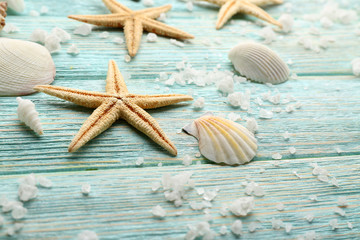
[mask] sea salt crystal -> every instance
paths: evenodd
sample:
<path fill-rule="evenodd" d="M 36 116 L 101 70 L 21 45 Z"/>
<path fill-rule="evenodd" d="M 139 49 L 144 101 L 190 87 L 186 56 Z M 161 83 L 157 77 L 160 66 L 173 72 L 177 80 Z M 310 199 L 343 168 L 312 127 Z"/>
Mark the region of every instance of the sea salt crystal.
<path fill-rule="evenodd" d="M 192 159 L 190 155 L 185 155 L 182 161 L 182 164 L 186 166 L 190 166 L 192 163 Z"/>
<path fill-rule="evenodd" d="M 152 42 L 150 43 L 157 42 L 157 35 L 154 33 L 148 33 L 146 38 L 147 42 Z"/>
<path fill-rule="evenodd" d="M 278 219 L 272 218 L 271 222 L 272 224 L 272 229 L 277 230 L 278 230 L 284 226 L 284 225 L 283 221 Z"/>
<path fill-rule="evenodd" d="M 336 178 L 334 177 L 333 176 L 329 183 L 336 187 L 339 187 L 339 184 Z"/>
<path fill-rule="evenodd" d="M 83 184 L 81 187 L 81 191 L 83 195 L 89 195 L 91 191 L 91 185 L 87 183 Z"/>
<path fill-rule="evenodd" d="M 301 239 L 305 240 L 313 240 L 317 239 L 316 233 L 313 229 L 312 231 L 309 231 L 305 232 L 304 238 Z"/>
<path fill-rule="evenodd" d="M 5 222 L 4 216 L 3 218 L 0 214 L 0 227 L 1 229 L 4 224 Z"/>
<path fill-rule="evenodd" d="M 36 179 L 39 186 L 46 188 L 51 188 L 53 184 L 52 181 L 47 178 L 43 176 L 38 176 Z"/>
<path fill-rule="evenodd" d="M 43 44 L 45 43 L 45 40 L 48 34 L 45 30 L 41 29 L 35 29 L 32 33 L 30 37 L 30 40 L 35 42 L 39 42 Z"/>
<path fill-rule="evenodd" d="M 182 211 L 177 211 L 176 213 L 175 211 L 175 216 L 180 216 L 184 214 L 184 212 Z"/>
<path fill-rule="evenodd" d="M 332 27 L 333 26 L 333 22 L 332 20 L 325 16 L 326 17 L 322 17 L 320 20 L 320 23 L 322 27 L 327 29 Z"/>
<path fill-rule="evenodd" d="M 259 197 L 261 197 L 265 195 L 265 193 L 262 187 L 258 184 L 253 181 L 251 181 L 251 182 L 247 184 L 245 190 L 245 194 L 249 195 L 253 195 Z"/>
<path fill-rule="evenodd" d="M 166 216 L 166 212 L 160 205 L 156 205 L 158 206 L 153 207 L 151 213 L 152 211 L 152 214 L 156 217 L 162 218 Z"/>
<path fill-rule="evenodd" d="M 37 17 L 41 15 L 40 14 L 38 11 L 32 10 L 29 12 L 29 15 L 33 17 Z"/>
<path fill-rule="evenodd" d="M 230 104 L 231 105 L 235 107 L 241 107 L 241 109 L 245 110 L 249 109 L 250 105 L 250 91 L 248 90 L 244 93 L 238 92 L 232 93 L 228 95 L 228 101 Z"/>
<path fill-rule="evenodd" d="M 253 197 L 243 197 L 234 201 L 229 207 L 229 209 L 234 215 L 239 216 L 247 216 L 249 212 L 251 212 L 253 209 L 255 205 L 255 202 Z"/>
<path fill-rule="evenodd" d="M 268 100 L 270 102 L 277 105 L 278 104 L 279 104 L 281 100 L 281 96 L 279 93 L 273 96 L 270 96 Z"/>
<path fill-rule="evenodd" d="M 204 107 L 205 103 L 205 99 L 202 97 L 200 97 L 194 101 L 193 105 L 195 109 L 200 109 Z"/>
<path fill-rule="evenodd" d="M 103 33 L 102 31 L 99 35 L 100 38 L 105 39 L 109 37 L 110 36 L 109 32 L 105 31 Z"/>
<path fill-rule="evenodd" d="M 193 173 L 189 171 L 185 172 L 183 172 L 178 174 L 174 176 L 172 176 L 168 173 L 163 174 L 162 179 L 162 184 L 164 191 L 164 195 L 167 201 L 174 202 L 175 207 L 176 206 L 180 206 L 182 205 L 182 201 L 185 196 L 185 192 L 187 188 L 192 188 L 194 184 L 194 182 L 190 179 Z"/>
<path fill-rule="evenodd" d="M 17 201 L 11 201 L 7 200 L 3 202 L 2 207 L 2 211 L 5 212 L 9 212 L 16 208 L 16 207 L 21 206 L 22 208 L 23 204 L 24 203 Z"/>
<path fill-rule="evenodd" d="M 328 176 L 324 174 L 319 174 L 317 177 L 319 181 L 326 182 L 330 181 L 329 180 Z"/>
<path fill-rule="evenodd" d="M 313 201 L 317 201 L 318 200 L 316 195 L 310 195 L 309 198 L 309 200 Z"/>
<path fill-rule="evenodd" d="M 142 2 L 145 7 L 150 7 L 154 5 L 154 1 L 152 0 L 143 0 Z"/>
<path fill-rule="evenodd" d="M 49 51 L 50 53 L 54 53 L 60 51 L 61 49 L 61 47 L 60 42 L 61 42 L 60 38 L 53 34 L 47 36 L 45 40 L 45 46 Z"/>
<path fill-rule="evenodd" d="M 144 158 L 142 157 L 138 157 L 135 163 L 137 167 L 138 166 L 142 166 L 144 163 Z"/>
<path fill-rule="evenodd" d="M 285 107 L 285 110 L 287 113 L 291 113 L 295 111 L 295 105 L 294 104 L 290 104 Z"/>
<path fill-rule="evenodd" d="M 272 155 L 272 159 L 277 160 L 281 160 L 282 159 L 282 155 L 280 153 L 276 153 Z"/>
<path fill-rule="evenodd" d="M 260 228 L 259 224 L 256 222 L 250 222 L 248 226 L 249 232 L 252 233 L 256 231 L 256 229 Z"/>
<path fill-rule="evenodd" d="M 170 43 L 176 46 L 183 48 L 185 46 L 184 43 L 175 39 L 170 39 Z"/>
<path fill-rule="evenodd" d="M 310 223 L 313 221 L 314 217 L 315 216 L 311 213 L 308 214 L 303 218 Z"/>
<path fill-rule="evenodd" d="M 84 23 L 84 24 L 79 25 L 73 32 L 74 34 L 78 35 L 87 36 L 91 34 L 92 30 L 92 25 Z"/>
<path fill-rule="evenodd" d="M 293 155 L 296 153 L 296 148 L 294 147 L 290 147 L 289 149 L 289 153 Z"/>
<path fill-rule="evenodd" d="M 73 44 L 68 48 L 67 52 L 68 54 L 77 55 L 81 52 L 80 51 L 76 45 L 74 44 Z"/>
<path fill-rule="evenodd" d="M 256 120 L 254 119 L 256 118 L 247 118 L 246 123 L 246 128 L 250 131 L 254 133 L 258 131 L 258 124 Z"/>
<path fill-rule="evenodd" d="M 12 211 L 11 214 L 12 218 L 16 220 L 24 218 L 28 211 L 27 209 L 20 205 L 16 206 Z"/>
<path fill-rule="evenodd" d="M 12 236 L 15 234 L 15 230 L 14 227 L 8 227 L 5 232 L 6 235 L 11 237 Z"/>
<path fill-rule="evenodd" d="M 124 43 L 124 38 L 120 37 L 115 37 L 113 40 L 114 43 L 119 45 Z"/>
<path fill-rule="evenodd" d="M 283 211 L 285 206 L 284 205 L 283 203 L 279 203 L 276 205 L 276 209 L 279 211 Z"/>
<path fill-rule="evenodd" d="M 259 33 L 260 37 L 262 37 L 264 39 L 264 43 L 266 44 L 270 44 L 272 42 L 276 40 L 276 35 L 272 28 L 269 26 L 262 28 Z"/>
<path fill-rule="evenodd" d="M 89 230 L 85 230 L 83 231 L 77 235 L 77 240 L 98 240 L 98 236 L 97 236 L 96 232 Z"/>
<path fill-rule="evenodd" d="M 344 217 L 345 215 L 346 217 L 346 212 L 341 208 L 337 207 L 334 209 L 334 213 L 338 214 L 339 215 Z"/>
<path fill-rule="evenodd" d="M 56 27 L 52 29 L 51 34 L 52 34 L 58 37 L 59 38 L 61 43 L 64 43 L 70 40 L 71 40 L 71 35 L 64 30 L 58 27 Z"/>
<path fill-rule="evenodd" d="M 188 11 L 192 12 L 193 10 L 193 2 L 192 1 L 188 1 L 186 4 L 186 7 Z"/>
<path fill-rule="evenodd" d="M 360 76 L 360 58 L 354 58 L 356 59 L 352 60 L 351 64 L 352 66 L 352 71 L 355 76 Z"/>
<path fill-rule="evenodd" d="M 333 231 L 337 229 L 338 227 L 339 229 L 338 220 L 337 219 L 333 219 L 329 221 L 329 224 L 331 228 Z"/>
<path fill-rule="evenodd" d="M 233 224 L 231 226 L 231 230 L 235 235 L 240 236 L 242 233 L 242 224 L 241 220 L 235 220 Z"/>
<path fill-rule="evenodd" d="M 338 206 L 342 207 L 346 207 L 348 206 L 347 197 L 345 196 L 339 196 L 337 202 Z"/>
<path fill-rule="evenodd" d="M 203 195 L 203 199 L 207 201 L 213 201 L 216 197 L 218 193 L 217 189 L 213 190 L 205 190 L 204 194 Z"/>
<path fill-rule="evenodd" d="M 32 172 L 31 174 L 29 174 L 24 177 L 20 178 L 19 182 L 21 183 L 19 184 L 24 184 L 32 186 L 36 186 L 37 182 L 36 177 Z"/>
<path fill-rule="evenodd" d="M 161 185 L 161 183 L 159 182 L 154 182 L 153 184 L 152 182 L 151 188 L 152 192 L 155 192 L 160 189 Z"/>
<path fill-rule="evenodd" d="M 320 35 L 320 30 L 318 28 L 312 27 L 309 29 L 309 34 L 317 36 Z"/>
<path fill-rule="evenodd" d="M 127 54 L 124 56 L 124 61 L 128 63 L 129 62 L 131 61 L 131 56 Z"/>
<path fill-rule="evenodd" d="M 228 230 L 226 226 L 224 225 L 222 225 L 220 229 L 220 235 L 224 236 L 225 235 L 228 233 Z"/>
<path fill-rule="evenodd" d="M 18 30 L 20 29 L 13 24 L 11 23 L 6 23 L 5 27 L 3 29 L 4 32 L 7 33 L 12 33 L 20 31 Z"/>
<path fill-rule="evenodd" d="M 234 83 L 232 77 L 228 76 L 218 82 L 217 87 L 218 91 L 223 92 L 221 93 L 227 94 L 232 93 L 234 90 Z"/>
<path fill-rule="evenodd" d="M 285 231 L 286 233 L 290 233 L 292 229 L 292 224 L 290 223 L 286 223 L 285 226 Z"/>
<path fill-rule="evenodd" d="M 21 183 L 18 189 L 18 195 L 20 200 L 24 202 L 27 201 L 28 201 L 37 197 L 38 190 L 36 186 L 28 185 L 30 184 Z"/>
<path fill-rule="evenodd" d="M 165 13 L 161 13 L 159 17 L 156 19 L 163 22 L 166 21 L 166 14 Z"/>
<path fill-rule="evenodd" d="M 353 224 L 351 222 L 347 222 L 347 226 L 349 229 L 353 229 Z"/>
<path fill-rule="evenodd" d="M 293 173 L 297 178 L 301 179 L 302 177 L 295 171 L 293 171 Z"/>
<path fill-rule="evenodd" d="M 282 31 L 286 33 L 288 33 L 292 30 L 294 22 L 294 19 L 292 15 L 286 14 L 282 14 L 278 20 L 282 25 Z"/>
<path fill-rule="evenodd" d="M 259 114 L 259 118 L 267 119 L 271 119 L 273 116 L 273 112 L 269 110 L 264 109 L 260 109 Z"/>
<path fill-rule="evenodd" d="M 259 173 L 261 174 L 265 172 L 265 169 L 264 168 L 260 168 Z"/>
<path fill-rule="evenodd" d="M 40 10 L 40 14 L 42 15 L 47 14 L 49 10 L 47 6 L 41 6 Z"/>
<path fill-rule="evenodd" d="M 228 114 L 227 117 L 230 121 L 235 121 L 233 122 L 240 120 L 241 120 L 241 116 L 240 115 L 233 112 L 232 112 Z"/>

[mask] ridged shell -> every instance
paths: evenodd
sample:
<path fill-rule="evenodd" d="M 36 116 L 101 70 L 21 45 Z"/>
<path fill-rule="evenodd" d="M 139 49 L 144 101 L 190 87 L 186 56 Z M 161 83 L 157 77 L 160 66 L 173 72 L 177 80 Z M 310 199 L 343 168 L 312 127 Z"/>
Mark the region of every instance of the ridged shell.
<path fill-rule="evenodd" d="M 258 82 L 265 83 L 278 84 L 286 81 L 289 77 L 290 72 L 288 67 L 286 63 L 272 50 L 266 46 L 258 43 L 252 42 L 244 42 L 246 43 L 241 43 L 231 49 L 228 55 L 229 58 L 232 62 L 236 70 L 242 75 L 251 80 Z"/>
<path fill-rule="evenodd" d="M 36 43 L 26 41 L 4 38 L 0 38 L 0 96 L 19 95 L 26 95 L 34 92 L 33 87 L 37 85 L 45 85 L 53 82 L 56 72 L 55 65 L 49 52 L 46 48 Z"/>
<path fill-rule="evenodd" d="M 208 159 L 217 163 L 224 163 L 230 165 L 237 165 L 246 163 L 250 161 L 255 157 L 257 149 L 257 142 L 253 134 L 243 126 L 232 121 L 222 118 L 214 116 L 209 113 L 197 119 L 192 123 L 184 127 L 183 130 L 189 134 L 197 138 L 199 142 L 199 149 L 201 154 Z"/>
<path fill-rule="evenodd" d="M 6 0 L 8 4 L 8 7 L 13 10 L 19 13 L 24 11 L 25 7 L 25 5 L 24 0 Z"/>
<path fill-rule="evenodd" d="M 44 134 L 43 133 L 42 125 L 38 116 L 38 113 L 35 108 L 35 104 L 30 100 L 23 99 L 20 97 L 15 98 L 18 102 L 18 107 L 17 112 L 19 120 L 23 122 L 35 132 L 40 135 Z"/>
<path fill-rule="evenodd" d="M 5 17 L 7 16 L 6 12 L 7 8 L 7 3 L 5 2 L 0 2 L 0 31 L 4 28 L 5 24 Z"/>

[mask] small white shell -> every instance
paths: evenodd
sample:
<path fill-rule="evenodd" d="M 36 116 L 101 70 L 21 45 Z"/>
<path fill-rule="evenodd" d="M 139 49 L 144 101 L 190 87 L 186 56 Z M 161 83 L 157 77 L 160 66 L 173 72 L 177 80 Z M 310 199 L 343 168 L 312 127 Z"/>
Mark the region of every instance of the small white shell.
<path fill-rule="evenodd" d="M 230 165 L 235 165 L 247 163 L 255 157 L 257 149 L 257 142 L 254 136 L 251 132 L 241 125 L 226 119 L 214 116 L 211 114 L 206 114 L 183 128 L 184 131 L 195 137 L 199 140 L 199 149 L 201 154 L 208 159 L 217 163 L 224 163 Z"/>
<path fill-rule="evenodd" d="M 38 113 L 35 108 L 35 104 L 30 100 L 23 99 L 20 97 L 15 98 L 18 102 L 18 107 L 17 112 L 19 120 L 25 123 L 25 125 L 29 126 L 32 130 L 40 135 L 44 134 L 43 133 L 42 125 L 38 116 Z"/>
<path fill-rule="evenodd" d="M 24 0 L 6 0 L 6 1 L 8 4 L 9 8 L 19 13 L 24 11 L 25 7 Z"/>
<path fill-rule="evenodd" d="M 268 47 L 258 43 L 252 42 L 244 42 L 246 43 L 241 43 L 231 49 L 228 55 L 229 58 L 232 62 L 236 70 L 242 75 L 249 79 L 257 82 L 266 83 L 276 84 L 284 82 L 288 80 L 290 72 L 288 67 L 284 61 L 273 51 Z"/>
<path fill-rule="evenodd" d="M 0 2 L 0 31 L 4 28 L 5 24 L 5 17 L 7 16 L 6 12 L 7 8 L 7 3 L 5 2 Z"/>
<path fill-rule="evenodd" d="M 56 72 L 55 65 L 49 52 L 46 48 L 36 43 L 26 41 L 4 38 L 0 38 L 0 96 L 19 95 L 26 95 L 34 92 L 33 87 L 37 85 L 45 85 L 53 82 Z"/>

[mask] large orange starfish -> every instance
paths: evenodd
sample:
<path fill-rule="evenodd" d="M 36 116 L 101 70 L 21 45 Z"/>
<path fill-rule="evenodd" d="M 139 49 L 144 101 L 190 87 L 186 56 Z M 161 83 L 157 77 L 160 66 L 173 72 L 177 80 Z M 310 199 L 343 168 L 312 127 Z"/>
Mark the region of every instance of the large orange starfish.
<path fill-rule="evenodd" d="M 168 37 L 180 39 L 190 39 L 194 38 L 192 35 L 155 20 L 154 19 L 159 17 L 161 13 L 167 12 L 171 9 L 171 5 L 167 5 L 159 7 L 134 11 L 117 2 L 114 0 L 102 0 L 106 6 L 113 14 L 99 15 L 70 15 L 69 18 L 83 22 L 101 26 L 121 28 L 124 28 L 124 32 L 128 51 L 130 56 L 135 56 L 139 48 L 143 31 L 144 30 Z"/>
<path fill-rule="evenodd" d="M 70 88 L 47 85 L 38 85 L 34 89 L 50 95 L 58 97 L 82 106 L 96 109 L 88 119 L 84 123 L 77 134 L 72 141 L 68 149 L 69 153 L 77 150 L 88 142 L 111 126 L 117 119 L 121 118 L 125 120 L 130 124 L 145 134 L 158 144 L 174 155 L 178 155 L 176 148 L 173 144 L 167 137 L 158 124 L 144 109 L 149 109 L 161 107 L 184 101 L 189 101 L 194 99 L 190 96 L 179 94 L 153 95 L 146 95 L 132 94 L 128 92 L 126 85 L 115 61 L 110 60 L 109 64 L 106 87 L 106 93 L 80 90 Z"/>
<path fill-rule="evenodd" d="M 280 23 L 273 18 L 267 13 L 258 6 L 262 6 L 272 4 L 281 4 L 284 0 L 201 0 L 208 2 L 221 6 L 216 24 L 216 29 L 222 28 L 225 23 L 234 15 L 238 13 L 242 13 L 252 15 L 263 20 L 275 25 L 282 27 L 281 23 Z"/>

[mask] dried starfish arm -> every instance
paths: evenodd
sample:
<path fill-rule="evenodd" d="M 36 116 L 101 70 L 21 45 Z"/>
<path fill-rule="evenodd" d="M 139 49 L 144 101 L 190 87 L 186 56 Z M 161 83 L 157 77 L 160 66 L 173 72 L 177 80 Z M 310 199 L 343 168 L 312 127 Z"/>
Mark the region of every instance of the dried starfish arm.
<path fill-rule="evenodd" d="M 84 123 L 70 144 L 68 150 L 70 152 L 74 152 L 91 140 L 110 127 L 119 117 L 121 109 L 121 102 L 114 98 L 107 101 L 100 105 Z"/>
<path fill-rule="evenodd" d="M 142 132 L 150 138 L 155 142 L 175 156 L 177 155 L 177 150 L 173 143 L 168 139 L 166 135 L 155 120 L 155 119 L 151 117 L 148 113 L 132 102 L 127 100 L 122 100 L 122 108 L 121 117 L 137 129 Z"/>
<path fill-rule="evenodd" d="M 264 6 L 268 5 L 281 4 L 283 3 L 283 0 L 248 0 L 252 3 L 258 6 Z"/>
<path fill-rule="evenodd" d="M 57 97 L 74 103 L 82 106 L 91 108 L 95 108 L 101 105 L 103 101 L 104 97 L 111 97 L 111 95 L 109 94 L 103 93 L 91 92 L 83 90 L 79 90 L 70 88 L 62 87 L 47 85 L 38 85 L 34 87 L 34 90 L 41 92 L 43 92 L 49 95 Z"/>
<path fill-rule="evenodd" d="M 114 0 L 102 0 L 106 7 L 113 13 L 120 13 L 125 12 L 129 13 L 133 11 L 132 10 L 123 5 L 118 2 Z"/>
<path fill-rule="evenodd" d="M 113 27 L 123 27 L 127 18 L 128 18 L 128 14 L 116 13 L 118 14 L 114 14 L 108 15 L 110 14 L 102 15 L 69 15 L 68 18 L 83 22 L 100 26 Z"/>
<path fill-rule="evenodd" d="M 161 107 L 170 105 L 178 103 L 184 101 L 190 101 L 194 99 L 190 96 L 181 94 L 151 95 L 146 95 L 132 94 L 125 97 L 129 99 L 131 98 L 135 99 L 133 100 L 132 101 L 141 108 L 145 109 L 149 109 Z"/>
<path fill-rule="evenodd" d="M 180 39 L 191 39 L 195 37 L 192 35 L 175 28 L 169 26 L 165 24 L 155 20 L 148 18 L 142 18 L 144 19 L 142 22 L 144 28 L 147 32 L 151 32 L 164 36 Z"/>
<path fill-rule="evenodd" d="M 172 7 L 172 5 L 168 4 L 170 5 L 166 5 L 158 7 L 147 9 L 140 10 L 135 12 L 135 14 L 143 15 L 144 16 L 155 19 L 156 18 L 158 18 L 162 12 L 163 13 L 169 11 Z"/>
<path fill-rule="evenodd" d="M 206 2 L 207 2 L 218 5 L 220 6 L 225 4 L 227 0 L 206 0 Z M 197 0 L 199 2 L 203 0 Z"/>
<path fill-rule="evenodd" d="M 143 28 L 141 20 L 138 18 L 130 18 L 125 22 L 124 31 L 125 38 L 128 50 L 130 56 L 134 57 L 136 54 L 140 46 L 142 34 L 143 34 Z"/>
<path fill-rule="evenodd" d="M 108 72 L 106 82 L 106 92 L 112 94 L 118 94 L 123 95 L 128 93 L 127 87 L 124 81 L 122 74 L 121 74 L 115 61 L 114 60 L 110 60 L 108 66 Z"/>

